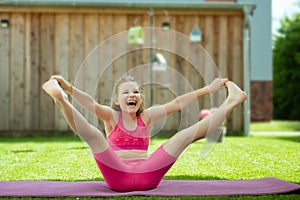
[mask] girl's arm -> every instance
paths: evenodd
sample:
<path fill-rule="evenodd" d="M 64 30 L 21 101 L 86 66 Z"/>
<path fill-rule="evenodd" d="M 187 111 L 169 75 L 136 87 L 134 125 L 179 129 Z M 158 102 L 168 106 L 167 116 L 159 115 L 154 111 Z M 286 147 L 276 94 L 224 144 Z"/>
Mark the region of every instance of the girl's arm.
<path fill-rule="evenodd" d="M 213 93 L 220 90 L 221 89 L 225 88 L 225 83 L 229 80 L 226 78 L 224 79 L 218 78 L 211 83 L 207 86 L 194 91 L 177 97 L 171 101 L 163 105 L 154 106 L 149 108 L 144 111 L 144 115 L 145 121 L 146 121 L 150 122 L 163 117 L 170 114 L 181 110 L 185 108 L 190 105 L 198 99 L 203 96 L 210 93 Z"/>
<path fill-rule="evenodd" d="M 63 90 L 65 91 L 84 108 L 93 114 L 98 118 L 102 120 L 107 121 L 111 120 L 113 115 L 113 110 L 111 107 L 99 104 L 88 94 L 76 88 L 69 83 L 61 76 L 56 75 L 51 77 L 51 79 L 53 79 L 57 80 Z"/>
<path fill-rule="evenodd" d="M 113 114 L 114 110 L 110 107 L 108 106 L 102 105 L 95 101 L 91 96 L 84 92 L 72 86 L 72 91 L 71 95 L 73 99 L 77 101 L 81 106 L 93 114 L 98 118 L 104 121 L 108 121 L 112 119 Z"/>

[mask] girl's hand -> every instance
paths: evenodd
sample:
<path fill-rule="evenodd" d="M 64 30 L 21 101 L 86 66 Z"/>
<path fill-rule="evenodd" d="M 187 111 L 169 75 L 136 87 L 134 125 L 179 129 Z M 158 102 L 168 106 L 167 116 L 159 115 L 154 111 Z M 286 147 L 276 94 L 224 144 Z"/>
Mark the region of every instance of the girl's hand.
<path fill-rule="evenodd" d="M 217 78 L 213 80 L 208 86 L 209 93 L 213 93 L 218 91 L 226 87 L 226 82 L 230 81 L 228 79 L 228 78 Z"/>
<path fill-rule="evenodd" d="M 50 80 L 56 80 L 62 89 L 68 93 L 71 94 L 73 90 L 73 86 L 61 76 L 59 75 L 54 75 L 52 76 L 51 76 Z"/>

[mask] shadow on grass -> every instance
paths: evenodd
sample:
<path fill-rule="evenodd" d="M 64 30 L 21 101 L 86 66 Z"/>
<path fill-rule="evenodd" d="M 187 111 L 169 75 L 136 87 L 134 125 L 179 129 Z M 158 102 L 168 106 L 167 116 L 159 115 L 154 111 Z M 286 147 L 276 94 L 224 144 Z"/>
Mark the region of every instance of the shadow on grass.
<path fill-rule="evenodd" d="M 274 137 L 277 139 L 288 141 L 299 143 L 300 143 L 300 135 L 297 135 L 293 136 L 282 136 Z"/>
<path fill-rule="evenodd" d="M 67 148 L 67 150 L 81 150 L 90 149 L 88 147 L 84 146 L 82 147 L 77 147 Z"/>
<path fill-rule="evenodd" d="M 293 122 L 286 125 L 289 129 L 291 129 L 295 131 L 300 131 L 300 122 Z"/>
<path fill-rule="evenodd" d="M 273 134 L 275 135 L 269 134 L 271 135 L 255 135 L 250 137 L 254 137 L 257 138 L 270 139 L 281 140 L 293 142 L 298 143 L 300 143 L 300 137 L 299 133 L 298 135 L 288 135 L 280 134 L 282 135 L 277 135 Z"/>
<path fill-rule="evenodd" d="M 68 136 L 65 135 L 61 136 L 49 136 L 31 137 L 16 137 L 12 136 L 12 137 L 7 136 L 3 137 L 1 135 L 0 139 L 0 143 L 18 143 L 23 142 L 21 143 L 30 142 L 38 143 L 49 142 L 79 142 L 82 140 L 78 137 L 73 135 Z"/>
<path fill-rule="evenodd" d="M 29 149 L 31 150 L 13 150 L 9 152 L 14 153 L 16 154 L 19 153 L 29 153 L 34 152 L 36 151 Z"/>

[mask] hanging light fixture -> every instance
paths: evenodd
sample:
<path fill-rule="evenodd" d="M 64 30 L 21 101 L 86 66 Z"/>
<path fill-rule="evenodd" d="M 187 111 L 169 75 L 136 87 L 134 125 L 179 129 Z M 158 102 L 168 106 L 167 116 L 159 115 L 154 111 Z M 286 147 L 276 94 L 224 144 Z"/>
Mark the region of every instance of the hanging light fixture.
<path fill-rule="evenodd" d="M 153 71 L 166 71 L 167 69 L 167 62 L 164 56 L 160 53 L 156 53 L 152 61 L 154 65 L 153 66 Z"/>
<path fill-rule="evenodd" d="M 128 39 L 128 44 L 139 45 L 145 44 L 144 43 L 144 35 L 143 28 L 139 25 L 137 25 L 139 20 L 138 17 L 136 17 L 133 22 L 134 26 L 130 27 L 129 31 L 128 32 L 128 36 L 127 41 Z"/>
<path fill-rule="evenodd" d="M 144 34 L 143 30 L 141 26 L 134 26 L 130 28 L 128 32 L 128 44 L 137 44 L 142 45 L 144 42 Z"/>
<path fill-rule="evenodd" d="M 197 25 L 196 25 L 190 33 L 190 41 L 193 42 L 200 42 L 202 39 L 202 35 L 201 31 Z"/>
<path fill-rule="evenodd" d="M 166 19 L 162 24 L 162 28 L 165 30 L 169 30 L 170 28 L 170 17 L 167 11 L 165 9 L 164 12 Z"/>

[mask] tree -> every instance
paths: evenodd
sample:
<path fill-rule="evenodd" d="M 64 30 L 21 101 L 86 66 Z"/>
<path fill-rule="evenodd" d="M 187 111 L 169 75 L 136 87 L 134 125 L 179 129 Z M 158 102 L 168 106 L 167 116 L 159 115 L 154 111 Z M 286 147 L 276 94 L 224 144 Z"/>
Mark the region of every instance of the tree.
<path fill-rule="evenodd" d="M 274 119 L 296 120 L 300 120 L 300 13 L 294 15 L 291 19 L 286 16 L 281 22 L 281 28 L 278 30 L 279 34 L 275 36 L 273 47 L 273 87 L 274 87 L 273 91 L 274 113 Z"/>

